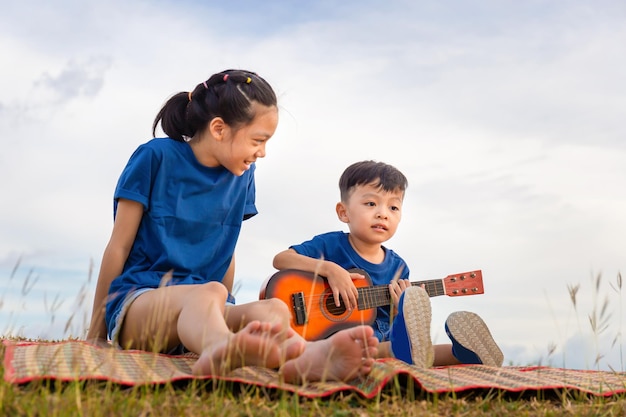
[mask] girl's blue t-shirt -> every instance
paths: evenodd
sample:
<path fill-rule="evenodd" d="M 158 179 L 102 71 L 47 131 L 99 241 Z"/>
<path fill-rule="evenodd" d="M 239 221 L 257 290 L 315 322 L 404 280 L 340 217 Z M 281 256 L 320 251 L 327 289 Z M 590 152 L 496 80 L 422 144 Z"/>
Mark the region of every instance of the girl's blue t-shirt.
<path fill-rule="evenodd" d="M 255 197 L 254 164 L 242 176 L 236 176 L 223 167 L 210 168 L 199 163 L 188 143 L 175 141 L 169 138 L 155 138 L 142 145 L 134 152 L 119 179 L 114 195 L 114 217 L 117 210 L 117 201 L 121 198 L 136 201 L 143 205 L 144 213 L 133 245 L 121 275 L 112 282 L 109 293 L 110 300 L 107 306 L 107 314 L 115 308 L 129 291 L 144 288 L 157 288 L 165 273 L 172 272 L 172 278 L 168 285 L 205 283 L 209 281 L 221 281 L 230 265 L 243 220 L 256 215 Z"/>
<path fill-rule="evenodd" d="M 311 240 L 289 247 L 299 254 L 318 259 L 322 258 L 335 263 L 347 270 L 354 268 L 362 269 L 368 273 L 371 278 L 373 285 L 388 285 L 398 270 L 401 270 L 400 279 L 408 279 L 410 271 L 405 261 L 393 251 L 383 246 L 385 253 L 384 260 L 378 264 L 371 263 L 360 256 L 350 244 L 347 232 L 335 231 L 315 236 Z M 379 339 L 386 340 L 390 326 L 390 306 L 386 305 L 377 308 L 376 320 L 373 325 Z"/>

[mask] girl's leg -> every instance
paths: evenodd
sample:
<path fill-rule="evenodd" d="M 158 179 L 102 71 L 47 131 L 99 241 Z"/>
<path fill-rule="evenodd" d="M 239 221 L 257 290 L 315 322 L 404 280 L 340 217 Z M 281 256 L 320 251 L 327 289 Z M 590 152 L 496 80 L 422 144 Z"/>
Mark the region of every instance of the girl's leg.
<path fill-rule="evenodd" d="M 355 377 L 367 375 L 371 370 L 377 352 L 378 340 L 374 335 L 373 329 L 369 326 L 361 326 L 341 331 L 324 340 L 307 342 L 298 334 L 289 327 L 290 314 L 284 302 L 278 299 L 269 299 L 236 306 L 226 306 L 227 323 L 234 328 L 246 324 L 251 318 L 262 317 L 271 323 L 280 324 L 282 329 L 287 329 L 283 345 L 283 357 L 285 361 L 280 370 L 286 382 L 299 383 L 305 381 L 337 380 L 346 381 Z"/>
<path fill-rule="evenodd" d="M 188 349 L 201 355 L 193 369 L 194 373 L 203 374 L 222 374 L 232 369 L 246 365 L 259 365 L 275 367 L 280 364 L 282 350 L 277 338 L 282 329 L 280 325 L 252 320 L 237 333 L 231 332 L 224 319 L 225 303 L 228 293 L 222 284 L 215 282 L 204 284 L 161 287 L 140 295 L 131 305 L 126 314 L 120 336 L 120 343 L 123 347 L 157 351 L 166 351 L 175 347 L 181 343 Z"/>
<path fill-rule="evenodd" d="M 283 331 L 280 336 L 279 340 L 283 340 L 281 348 L 283 357 L 281 363 L 300 355 L 304 350 L 306 346 L 306 340 L 290 328 L 290 314 L 287 306 L 279 299 L 273 298 L 271 299 L 261 300 L 239 305 L 227 305 L 225 309 L 225 316 L 228 327 L 235 332 L 244 327 L 256 318 L 263 318 L 263 321 L 275 325 L 279 325 Z"/>
<path fill-rule="evenodd" d="M 270 299 L 255 301 L 249 303 L 236 305 L 226 305 L 224 315 L 226 323 L 231 330 L 236 332 L 251 321 L 262 317 L 264 321 L 272 323 L 279 323 L 283 325 L 287 328 L 289 327 L 290 314 L 287 305 L 279 299 L 273 298 Z"/>
<path fill-rule="evenodd" d="M 280 368 L 280 372 L 283 376 L 286 382 L 297 383 L 323 381 L 346 381 L 369 374 L 375 361 L 379 341 L 375 336 L 371 326 L 363 325 L 339 331 L 326 339 L 307 343 L 306 348 L 301 355 L 288 361 Z"/>

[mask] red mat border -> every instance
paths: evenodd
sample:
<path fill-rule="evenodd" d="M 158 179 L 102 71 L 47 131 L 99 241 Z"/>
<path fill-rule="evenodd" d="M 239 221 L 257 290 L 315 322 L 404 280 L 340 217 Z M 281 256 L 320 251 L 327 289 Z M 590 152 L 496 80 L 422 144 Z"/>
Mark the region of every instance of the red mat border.
<path fill-rule="evenodd" d="M 238 383 L 291 392 L 307 398 L 319 398 L 346 391 L 354 392 L 365 398 L 372 398 L 379 394 L 396 376 L 402 375 L 412 379 L 418 388 L 429 393 L 456 393 L 475 390 L 495 390 L 515 393 L 528 392 L 537 392 L 549 390 L 566 390 L 577 391 L 597 396 L 609 397 L 626 393 L 626 373 L 585 370 L 576 370 L 538 366 L 492 368 L 479 365 L 466 365 L 432 368 L 428 370 L 418 370 L 394 359 L 381 359 L 374 365 L 378 370 L 372 371 L 381 377 L 369 377 L 351 384 L 338 382 L 316 383 L 305 385 L 296 385 L 280 382 L 275 371 L 257 367 L 247 367 L 238 369 L 232 372 L 233 376 L 207 377 L 200 377 L 189 374 L 145 382 L 126 381 L 111 377 L 94 376 L 62 377 L 48 374 L 19 378 L 13 366 L 15 349 L 22 346 L 43 345 L 78 344 L 86 345 L 93 349 L 109 349 L 91 345 L 85 341 L 77 340 L 54 342 L 45 342 L 2 340 L 5 347 L 3 362 L 4 366 L 4 379 L 10 383 L 21 384 L 44 380 L 55 380 L 66 382 L 94 380 L 107 381 L 120 385 L 131 386 L 172 383 L 191 380 L 212 380 Z M 540 386 L 512 387 L 505 388 L 496 384 L 480 383 L 460 385 L 439 389 L 428 389 L 420 379 L 420 373 L 425 379 L 427 375 L 440 374 L 443 369 L 451 373 L 457 372 L 472 373 L 490 372 L 497 375 L 501 372 L 542 373 L 540 372 L 585 375 L 603 374 L 610 375 L 617 374 L 622 383 L 622 387 L 603 392 L 586 389 L 568 383 L 549 383 Z M 166 358 L 181 358 L 185 361 L 193 360 L 194 355 L 178 355 L 152 354 Z M 145 351 L 116 351 L 116 354 L 131 355 L 146 355 Z M 364 391 L 362 386 L 371 388 Z"/>

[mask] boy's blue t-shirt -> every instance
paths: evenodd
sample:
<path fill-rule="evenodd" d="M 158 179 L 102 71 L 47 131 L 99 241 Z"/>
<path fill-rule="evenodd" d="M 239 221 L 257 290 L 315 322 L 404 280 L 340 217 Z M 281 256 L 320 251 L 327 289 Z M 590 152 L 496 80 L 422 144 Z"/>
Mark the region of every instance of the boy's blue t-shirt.
<path fill-rule="evenodd" d="M 357 253 L 349 242 L 348 233 L 336 231 L 315 236 L 311 240 L 289 247 L 299 254 L 318 259 L 323 257 L 324 260 L 333 262 L 345 269 L 358 268 L 366 271 L 371 278 L 373 285 L 388 285 L 398 270 L 402 270 L 400 279 L 408 279 L 410 271 L 405 261 L 393 251 L 384 247 L 385 255 L 383 262 L 376 264 L 368 262 Z M 390 327 L 390 305 L 377 307 L 377 316 L 375 321 L 372 325 L 378 338 L 382 341 L 387 339 Z"/>
<path fill-rule="evenodd" d="M 172 279 L 169 285 L 203 283 L 222 280 L 230 264 L 243 221 L 257 214 L 255 199 L 254 164 L 241 176 L 236 176 L 223 167 L 209 168 L 198 162 L 189 144 L 168 138 L 155 138 L 138 147 L 120 176 L 114 195 L 114 217 L 117 210 L 117 200 L 122 198 L 139 202 L 144 206 L 144 213 L 133 245 L 121 275 L 112 282 L 109 293 L 111 298 L 107 305 L 107 323 L 109 311 L 115 311 L 116 304 L 122 302 L 129 290 L 158 287 L 165 273 L 172 271 Z"/>

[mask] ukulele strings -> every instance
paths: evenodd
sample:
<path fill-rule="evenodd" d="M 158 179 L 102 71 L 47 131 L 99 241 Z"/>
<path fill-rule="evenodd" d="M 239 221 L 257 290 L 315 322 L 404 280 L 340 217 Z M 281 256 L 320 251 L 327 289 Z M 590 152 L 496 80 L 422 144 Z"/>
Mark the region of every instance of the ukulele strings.
<path fill-rule="evenodd" d="M 312 317 L 323 316 L 325 311 L 333 315 L 340 315 L 347 311 L 346 307 L 342 304 L 338 308 L 335 304 L 333 294 L 327 290 L 321 293 L 312 291 L 304 297 L 307 306 L 307 316 Z M 359 295 L 357 302 L 357 310 L 373 308 L 391 303 L 391 296 L 388 286 L 382 285 L 368 287 L 358 287 Z M 438 293 L 437 282 L 428 282 L 412 282 L 412 285 L 420 285 L 424 284 L 426 292 L 430 295 Z M 311 310 L 314 305 L 319 306 L 319 309 Z"/>

